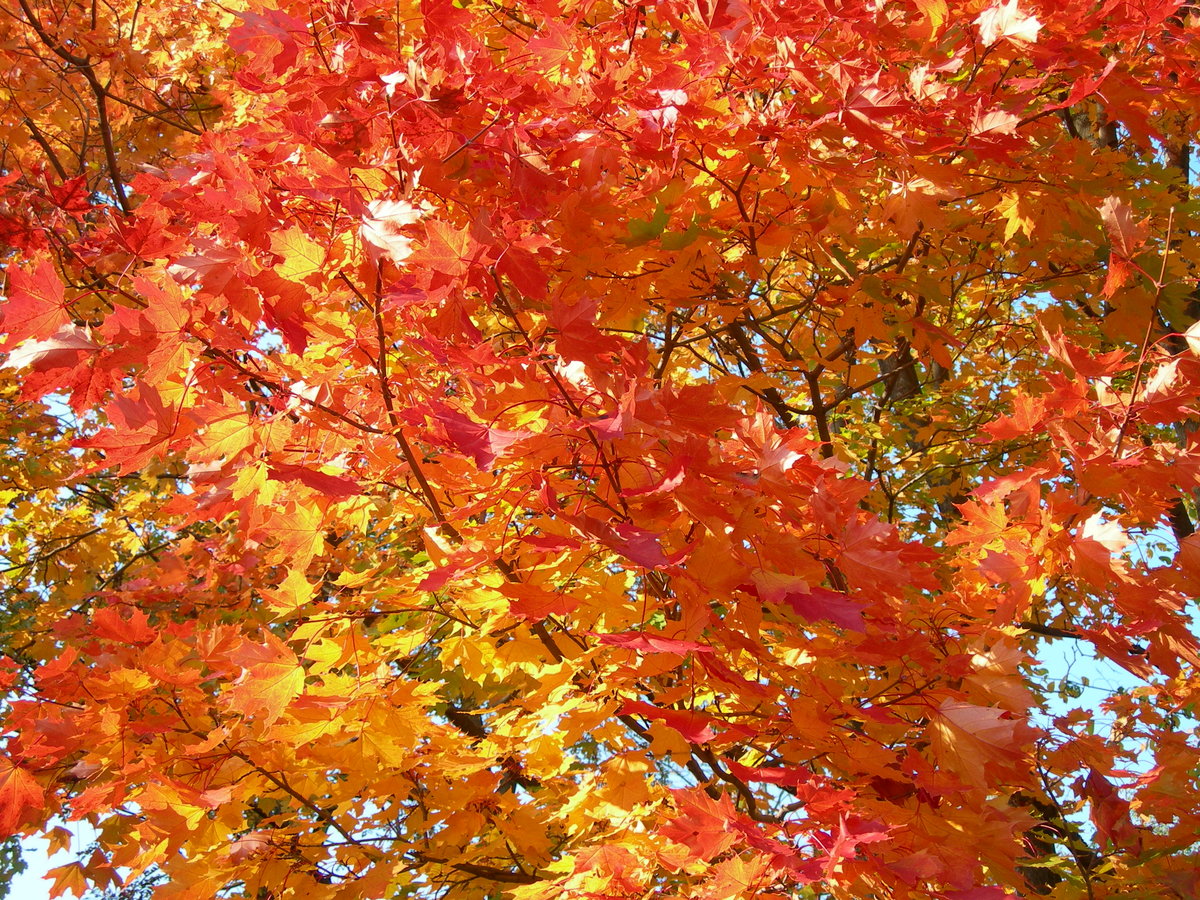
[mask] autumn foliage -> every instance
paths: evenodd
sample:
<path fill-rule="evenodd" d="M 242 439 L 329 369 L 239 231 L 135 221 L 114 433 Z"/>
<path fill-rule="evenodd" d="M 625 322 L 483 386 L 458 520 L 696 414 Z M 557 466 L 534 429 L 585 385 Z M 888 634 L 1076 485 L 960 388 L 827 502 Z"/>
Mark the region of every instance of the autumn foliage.
<path fill-rule="evenodd" d="M 1200 215 L 1188 171 L 1200 107 L 1200 16 L 1191 4 L 1156 0 L 270 0 L 0 0 L 0 252 L 4 264 L 0 584 L 0 835 L 45 833 L 79 859 L 52 872 L 56 893 L 155 881 L 159 898 L 846 898 L 1200 898 L 1200 750 L 1196 739 L 1200 346 Z M 1070 653 L 1121 668 L 1128 688 L 1083 692 L 1048 664 Z"/>

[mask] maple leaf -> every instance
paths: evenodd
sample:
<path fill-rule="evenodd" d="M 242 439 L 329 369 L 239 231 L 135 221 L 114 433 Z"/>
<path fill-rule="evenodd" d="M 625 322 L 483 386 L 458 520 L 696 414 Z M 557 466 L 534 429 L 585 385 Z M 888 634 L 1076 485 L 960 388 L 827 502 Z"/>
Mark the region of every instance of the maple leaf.
<path fill-rule="evenodd" d="M 843 594 L 818 587 L 803 591 L 789 591 L 784 598 L 799 615 L 809 621 L 826 619 L 846 629 L 861 632 L 865 628 L 862 616 L 862 612 L 866 605 L 851 600 Z"/>
<path fill-rule="evenodd" d="M 843 815 L 838 822 L 838 830 L 826 850 L 827 858 L 826 869 L 831 875 L 841 859 L 847 857 L 854 857 L 860 845 L 887 841 L 889 837 L 886 827 L 877 822 L 867 822 L 856 820 L 849 820 Z"/>
<path fill-rule="evenodd" d="M 1010 415 L 1000 417 L 984 426 L 984 430 L 993 438 L 999 440 L 1006 440 L 1036 433 L 1046 417 L 1047 407 L 1045 398 L 1029 396 L 1023 393 L 1015 393 L 1011 400 L 1013 411 Z"/>
<path fill-rule="evenodd" d="M 1065 364 L 1072 370 L 1085 378 L 1104 378 L 1129 369 L 1134 364 L 1128 352 L 1119 348 L 1105 353 L 1091 353 L 1071 341 L 1062 333 L 1051 334 L 1047 332 L 1043 334 L 1043 338 L 1051 355 Z"/>
<path fill-rule="evenodd" d="M 981 135 L 992 133 L 1000 135 L 1009 135 L 1013 134 L 1020 122 L 1020 117 L 1008 111 L 997 109 L 985 110 L 981 107 L 976 114 L 972 127 L 972 134 Z"/>
<path fill-rule="evenodd" d="M 636 385 L 631 384 L 622 394 L 614 414 L 588 421 L 588 425 L 599 438 L 606 440 L 617 440 L 624 436 L 628 427 L 632 424 L 636 403 Z"/>
<path fill-rule="evenodd" d="M 370 247 L 382 251 L 396 264 L 403 263 L 412 253 L 413 238 L 404 233 L 404 229 L 419 222 L 422 217 L 422 211 L 405 201 L 393 200 L 377 200 L 369 203 L 368 214 L 363 216 L 360 234 Z"/>
<path fill-rule="evenodd" d="M 499 457 L 503 455 L 509 447 L 526 437 L 525 433 L 494 428 L 473 421 L 463 413 L 448 409 L 442 409 L 437 414 L 437 419 L 442 425 L 451 443 L 459 450 L 471 456 L 480 469 L 491 469 Z"/>
<path fill-rule="evenodd" d="M 418 586 L 422 591 L 437 591 L 452 581 L 479 568 L 486 560 L 486 554 L 479 548 L 463 548 L 451 554 L 445 562 L 449 563 L 441 566 L 423 578 Z M 560 604 L 566 601 L 561 595 L 555 594 L 555 600 L 551 601 L 546 597 L 546 603 Z"/>
<path fill-rule="evenodd" d="M 200 283 L 209 291 L 218 294 L 228 287 L 236 274 L 236 267 L 242 258 L 235 249 L 210 238 L 198 237 L 192 241 L 194 248 L 200 252 L 178 256 L 167 270 L 179 283 L 188 284 Z"/>
<path fill-rule="evenodd" d="M 30 772 L 14 763 L 8 757 L 0 757 L 0 833 L 6 836 L 15 834 L 21 825 L 34 815 L 43 811 L 45 799 L 42 788 Z"/>
<path fill-rule="evenodd" d="M 759 570 L 753 576 L 754 587 L 759 597 L 766 603 L 787 603 L 799 615 L 807 621 L 828 620 L 850 630 L 864 631 L 862 612 L 867 605 L 852 600 L 845 595 L 819 587 L 810 587 L 804 579 L 786 574 L 767 572 Z"/>
<path fill-rule="evenodd" d="M 658 536 L 648 531 L 639 528 L 630 523 L 619 523 L 611 528 L 615 536 L 614 545 L 626 558 L 647 569 L 660 569 L 679 562 L 686 550 L 668 557 L 664 553 Z"/>
<path fill-rule="evenodd" d="M 844 531 L 841 563 L 851 577 L 868 584 L 894 587 L 904 579 L 905 567 L 902 561 L 903 547 L 897 542 L 893 529 L 878 520 L 862 518 L 848 524 Z"/>
<path fill-rule="evenodd" d="M 58 897 L 68 892 L 76 897 L 83 896 L 89 886 L 89 879 L 83 863 L 76 861 L 61 866 L 50 868 L 47 872 L 47 876 L 53 878 L 53 883 L 50 888 L 50 897 Z"/>
<path fill-rule="evenodd" d="M 1107 234 L 1112 243 L 1113 251 L 1126 259 L 1131 259 L 1145 243 L 1147 234 L 1146 222 L 1135 222 L 1132 208 L 1119 197 L 1111 196 L 1105 199 L 1100 208 L 1101 217 Z"/>
<path fill-rule="evenodd" d="M 423 265 L 452 278 L 464 275 L 479 256 L 481 249 L 473 239 L 468 230 L 459 230 L 442 221 L 434 219 L 425 223 L 426 240 L 422 247 L 412 255 L 412 265 Z"/>
<path fill-rule="evenodd" d="M 768 410 L 760 406 L 757 410 L 755 416 L 742 424 L 748 443 L 755 447 L 759 456 L 759 472 L 764 474 L 776 471 L 787 471 L 797 462 L 806 457 L 810 448 L 807 442 L 807 437 L 799 430 L 778 431 L 775 426 L 773 418 Z"/>
<path fill-rule="evenodd" d="M 260 646 L 246 642 L 231 658 L 242 669 L 242 673 L 230 686 L 225 704 L 230 710 L 249 715 L 259 715 L 267 725 L 278 719 L 286 708 L 300 695 L 304 686 L 304 671 L 294 656 L 281 647 L 270 645 Z"/>
<path fill-rule="evenodd" d="M 169 440 L 178 423 L 173 411 L 164 405 L 160 393 L 150 384 L 140 379 L 135 382 L 135 389 L 114 398 L 105 411 L 114 429 L 80 442 L 80 446 L 102 450 L 108 463 L 116 467 L 125 475 L 143 466 L 154 453 L 162 451 L 164 442 Z"/>
<path fill-rule="evenodd" d="M 994 764 L 1010 769 L 1025 762 L 1025 756 L 1020 743 L 1027 727 L 1019 720 L 1012 718 L 1005 710 L 977 706 L 956 700 L 945 700 L 939 708 L 932 729 L 940 760 L 970 783 L 979 786 L 987 784 L 985 768 Z"/>
<path fill-rule="evenodd" d="M 757 892 L 759 886 L 770 882 L 772 866 L 769 860 L 761 856 L 746 858 L 735 856 L 717 863 L 713 868 L 713 875 L 707 896 L 713 898 L 730 898 L 742 896 L 751 891 Z"/>
<path fill-rule="evenodd" d="M 1004 196 L 995 208 L 1006 220 L 1004 239 L 1006 243 L 1020 230 L 1026 237 L 1032 236 L 1035 222 L 1027 209 L 1022 208 L 1020 195 L 1013 192 Z"/>
<path fill-rule="evenodd" d="M 946 0 L 916 0 L 917 6 L 929 22 L 931 31 L 935 32 L 941 28 L 947 18 L 949 10 Z"/>
<path fill-rule="evenodd" d="M 579 361 L 602 372 L 611 365 L 614 359 L 619 359 L 626 349 L 626 345 L 619 338 L 601 331 L 595 323 L 598 303 L 595 297 L 585 296 L 573 304 L 556 303 L 551 309 L 551 321 L 559 332 L 554 346 L 562 359 Z"/>
<path fill-rule="evenodd" d="M 1134 257 L 1145 243 L 1147 235 L 1146 221 L 1135 222 L 1131 208 L 1118 197 L 1111 196 L 1106 198 L 1100 209 L 1103 224 L 1112 246 L 1106 277 L 1102 290 L 1105 297 L 1112 297 L 1129 279 L 1134 272 L 1141 271 L 1134 261 Z"/>
<path fill-rule="evenodd" d="M 278 540 L 278 552 L 281 558 L 289 561 L 291 565 L 304 566 L 323 548 L 326 531 L 324 511 L 305 502 L 294 500 L 281 507 L 270 511 L 269 534 Z"/>
<path fill-rule="evenodd" d="M 868 79 L 848 85 L 845 102 L 845 110 L 853 119 L 888 132 L 894 131 L 892 121 L 894 116 L 905 109 L 906 105 L 898 91 L 892 88 L 879 88 L 880 72 L 875 72 Z"/>
<path fill-rule="evenodd" d="M 236 862 L 244 862 L 251 858 L 270 854 L 274 846 L 272 831 L 251 831 L 237 838 L 229 848 L 229 858 Z"/>
<path fill-rule="evenodd" d="M 24 340 L 54 333 L 69 326 L 70 319 L 65 309 L 65 291 L 60 277 L 51 264 L 43 260 L 31 273 L 18 266 L 10 266 L 7 270 L 7 296 L 0 310 L 0 327 L 6 335 L 4 347 L 9 349 Z"/>
<path fill-rule="evenodd" d="M 511 599 L 511 609 L 515 615 L 534 621 L 540 621 L 551 615 L 561 615 L 569 613 L 579 606 L 580 600 L 568 591 L 549 591 L 534 585 L 523 583 L 507 583 L 500 588 L 503 594 Z M 421 585 L 428 590 L 429 579 Z"/>
<path fill-rule="evenodd" d="M 1200 356 L 1200 319 L 1191 325 L 1184 333 L 1189 351 L 1193 356 Z"/>
<path fill-rule="evenodd" d="M 72 365 L 77 362 L 81 351 L 93 352 L 100 350 L 100 345 L 93 341 L 85 328 L 72 324 L 63 326 L 51 336 L 42 340 L 29 340 L 10 352 L 3 367 L 18 369 L 28 367 L 41 371 Z"/>
<path fill-rule="evenodd" d="M 615 633 L 598 635 L 600 643 L 645 653 L 669 653 L 683 655 L 693 652 L 702 653 L 713 653 L 713 647 L 693 641 L 674 639 L 643 632 Z"/>
<path fill-rule="evenodd" d="M 715 800 L 700 792 L 676 791 L 675 797 L 679 812 L 674 816 L 660 830 L 663 836 L 687 847 L 691 858 L 698 860 L 709 860 L 725 852 L 737 841 L 737 835 L 729 827 L 735 813 L 727 794 Z"/>
<path fill-rule="evenodd" d="M 629 498 L 667 493 L 678 487 L 683 481 L 687 473 L 689 458 L 685 457 L 674 457 L 660 479 L 641 487 L 624 488 L 622 495 Z"/>
<path fill-rule="evenodd" d="M 306 466 L 294 464 L 269 464 L 268 469 L 268 477 L 277 481 L 302 483 L 327 496 L 337 499 L 341 499 L 362 494 L 363 487 L 353 479 L 329 474 Z"/>
<path fill-rule="evenodd" d="M 658 88 L 650 91 L 658 99 L 658 104 L 639 111 L 639 115 L 653 130 L 672 129 L 678 119 L 680 109 L 688 104 L 688 95 L 685 91 L 674 88 Z M 660 226 L 655 233 L 643 231 L 639 234 L 631 227 L 631 233 L 634 237 L 635 244 L 656 236 L 663 230 Z M 666 217 L 663 213 L 663 224 L 665 225 Z"/>
<path fill-rule="evenodd" d="M 681 710 L 661 708 L 641 701 L 626 701 L 620 711 L 620 715 L 640 715 L 653 720 L 659 720 L 679 733 L 684 739 L 693 744 L 704 744 L 713 739 L 715 734 L 711 727 L 711 721 L 707 715 L 690 710 Z"/>
<path fill-rule="evenodd" d="M 754 768 L 745 766 L 734 760 L 726 760 L 725 765 L 734 774 L 746 781 L 756 781 L 795 787 L 809 781 L 811 774 L 808 770 L 801 767 Z"/>
<path fill-rule="evenodd" d="M 1069 109 L 1096 92 L 1100 86 L 1118 64 L 1119 58 L 1114 56 L 1106 63 L 1105 67 L 1098 75 L 1081 77 L 1074 82 L 1070 92 L 1064 100 L 1049 108 L 1054 109 Z"/>
<path fill-rule="evenodd" d="M 272 252 L 281 258 L 281 262 L 274 268 L 285 280 L 302 281 L 309 276 L 321 272 L 327 256 L 325 248 L 313 240 L 300 228 L 293 227 L 281 232 L 273 233 L 270 239 Z"/>
<path fill-rule="evenodd" d="M 985 46 L 991 46 L 1003 38 L 1019 44 L 1035 42 L 1042 26 L 1037 18 L 1026 14 L 1019 9 L 1019 0 L 1005 0 L 984 10 L 976 20 L 980 33 L 980 38 Z"/>
<path fill-rule="evenodd" d="M 295 65 L 299 51 L 296 35 L 305 34 L 307 29 L 304 21 L 278 9 L 266 9 L 261 13 L 247 10 L 236 14 L 243 22 L 229 32 L 229 45 L 241 53 L 253 54 L 257 51 L 273 62 L 272 72 L 276 76 L 281 76 Z"/>
<path fill-rule="evenodd" d="M 1119 577 L 1124 572 L 1120 562 L 1113 560 L 1112 553 L 1118 553 L 1128 546 L 1129 540 L 1119 523 L 1105 520 L 1098 512 L 1084 522 L 1074 541 L 1074 561 L 1077 568 L 1084 576 L 1103 583 L 1112 577 Z"/>
<path fill-rule="evenodd" d="M 1088 774 L 1085 781 L 1085 790 L 1091 801 L 1091 819 L 1101 837 L 1116 847 L 1122 847 L 1137 839 L 1137 832 L 1130 819 L 1131 803 L 1120 796 L 1117 787 L 1102 774 L 1093 769 Z"/>
<path fill-rule="evenodd" d="M 147 644 L 158 638 L 158 632 L 150 626 L 147 616 L 140 609 L 125 609 L 125 616 L 118 608 L 110 606 L 97 610 L 92 617 L 92 629 L 97 636 L 109 639 L 136 644 Z"/>

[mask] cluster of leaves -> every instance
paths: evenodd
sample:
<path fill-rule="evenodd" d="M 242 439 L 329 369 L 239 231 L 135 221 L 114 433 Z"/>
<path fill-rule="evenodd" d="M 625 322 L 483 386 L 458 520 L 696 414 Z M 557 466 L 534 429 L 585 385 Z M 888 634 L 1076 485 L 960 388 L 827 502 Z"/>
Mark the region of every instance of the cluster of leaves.
<path fill-rule="evenodd" d="M 4 752 L 0 760 L 0 830 L 76 840 L 58 821 L 85 822 L 96 843 L 54 874 L 56 892 L 122 886 L 158 897 L 748 898 L 761 895 L 996 900 L 1011 895 L 1196 897 L 1200 752 L 1193 732 L 1200 652 L 1191 615 L 1200 581 L 1195 420 L 1200 371 L 1189 154 L 1200 102 L 1200 16 L 1180 2 L 935 0 L 519 0 L 248 0 L 237 5 L 5 1 L 0 236 L 4 243 L 3 626 Z M 1087 647 L 1126 670 L 1138 688 L 1063 711 L 1036 664 L 1059 641 Z"/>

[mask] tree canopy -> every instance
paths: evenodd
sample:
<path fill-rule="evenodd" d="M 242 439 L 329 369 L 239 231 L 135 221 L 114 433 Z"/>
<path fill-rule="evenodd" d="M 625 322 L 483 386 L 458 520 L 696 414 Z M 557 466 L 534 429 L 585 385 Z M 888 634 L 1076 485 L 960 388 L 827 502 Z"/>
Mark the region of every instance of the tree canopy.
<path fill-rule="evenodd" d="M 56 893 L 134 885 L 157 898 L 512 898 L 880 898 L 950 900 L 1200 897 L 1197 591 L 1200 216 L 1188 167 L 1200 109 L 1200 10 L 1163 0 L 268 0 L 0 0 L 0 253 L 4 269 L 0 388 L 0 682 L 0 835 L 43 833 L 80 856 L 52 873 Z M 1121 667 L 1131 685 L 1098 699 L 1044 666 L 1065 644 Z"/>

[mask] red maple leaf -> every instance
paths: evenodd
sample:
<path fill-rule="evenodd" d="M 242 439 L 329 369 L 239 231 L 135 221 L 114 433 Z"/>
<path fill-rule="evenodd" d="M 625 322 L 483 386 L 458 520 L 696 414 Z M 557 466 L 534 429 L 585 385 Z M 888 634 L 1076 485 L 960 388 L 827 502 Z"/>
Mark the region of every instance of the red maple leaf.
<path fill-rule="evenodd" d="M 41 787 L 31 773 L 14 763 L 8 757 L 0 757 L 0 835 L 8 836 L 16 833 L 19 827 L 44 808 L 44 795 Z"/>
<path fill-rule="evenodd" d="M 0 310 L 3 316 L 0 325 L 7 337 L 3 343 L 4 348 L 10 348 L 27 339 L 48 336 L 69 325 L 71 320 L 65 309 L 64 286 L 53 266 L 42 261 L 31 273 L 15 265 L 8 269 L 8 296 Z"/>
<path fill-rule="evenodd" d="M 674 639 L 643 632 L 630 632 L 628 633 L 612 633 L 599 635 L 600 643 L 645 653 L 668 653 L 685 655 L 691 652 L 712 653 L 713 647 L 693 641 Z"/>

